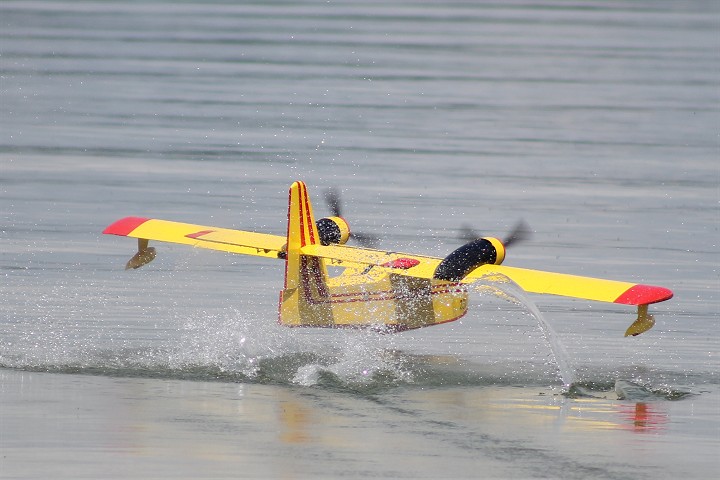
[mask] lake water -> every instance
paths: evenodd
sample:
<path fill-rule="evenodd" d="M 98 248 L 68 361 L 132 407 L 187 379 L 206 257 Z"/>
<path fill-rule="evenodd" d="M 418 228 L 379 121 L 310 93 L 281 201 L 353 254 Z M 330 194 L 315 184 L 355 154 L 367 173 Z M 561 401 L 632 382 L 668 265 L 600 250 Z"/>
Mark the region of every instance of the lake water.
<path fill-rule="evenodd" d="M 611 479 L 708 478 L 720 467 L 719 313 L 720 309 L 720 145 L 720 7 L 714 1 L 476 2 L 225 2 L 3 1 L 0 10 L 0 478 L 588 478 Z M 157 244 L 159 258 L 138 272 L 122 270 L 135 248 L 134 241 L 100 234 L 114 219 L 132 215 L 282 234 L 286 224 L 287 188 L 300 178 L 308 184 L 318 215 L 327 214 L 321 191 L 330 186 L 342 188 L 346 217 L 354 229 L 382 236 L 381 248 L 444 256 L 460 244 L 456 234 L 464 223 L 487 235 L 503 235 L 522 217 L 533 227 L 533 238 L 511 249 L 504 264 L 666 286 L 676 293 L 672 300 L 651 307 L 657 326 L 639 337 L 622 338 L 635 313 L 630 307 L 515 293 L 513 302 L 481 291 L 472 295 L 470 313 L 459 322 L 393 335 L 340 331 L 288 330 L 275 325 L 283 262 Z"/>

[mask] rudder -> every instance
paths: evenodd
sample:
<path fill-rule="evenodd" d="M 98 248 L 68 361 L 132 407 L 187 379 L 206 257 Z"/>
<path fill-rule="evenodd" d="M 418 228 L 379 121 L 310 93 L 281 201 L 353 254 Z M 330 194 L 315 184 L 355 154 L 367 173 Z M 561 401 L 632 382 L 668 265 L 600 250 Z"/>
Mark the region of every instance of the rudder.
<path fill-rule="evenodd" d="M 298 181 L 291 185 L 289 192 L 285 282 L 280 298 L 280 323 L 289 326 L 332 326 L 333 322 L 327 285 L 328 274 L 324 259 L 300 254 L 304 246 L 321 244 L 310 199 L 304 182 Z"/>

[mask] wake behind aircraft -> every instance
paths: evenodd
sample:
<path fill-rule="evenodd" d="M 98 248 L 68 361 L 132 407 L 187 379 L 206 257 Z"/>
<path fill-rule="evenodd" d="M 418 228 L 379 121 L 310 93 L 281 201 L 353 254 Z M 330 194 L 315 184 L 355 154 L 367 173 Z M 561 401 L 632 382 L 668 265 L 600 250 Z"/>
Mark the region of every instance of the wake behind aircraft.
<path fill-rule="evenodd" d="M 635 336 L 652 328 L 655 319 L 648 312 L 648 305 L 670 299 L 674 293 L 662 287 L 504 266 L 506 247 L 521 235 L 521 228 L 504 240 L 492 237 L 473 239 L 443 258 L 402 253 L 346 244 L 351 237 L 350 227 L 340 213 L 335 196 L 329 194 L 335 215 L 316 220 L 306 185 L 298 180 L 289 189 L 287 232 L 285 236 L 205 226 L 141 217 L 125 217 L 109 225 L 102 233 L 138 238 L 138 251 L 126 265 L 126 269 L 136 269 L 152 261 L 157 253 L 148 241 L 169 242 L 234 253 L 278 259 L 285 262 L 285 278 L 279 301 L 279 324 L 291 327 L 366 328 L 392 333 L 455 321 L 467 314 L 469 293 L 474 283 L 513 282 L 527 292 L 562 296 L 595 301 L 637 306 L 638 316 L 624 334 Z M 327 267 L 337 267 L 339 274 L 331 276 Z"/>

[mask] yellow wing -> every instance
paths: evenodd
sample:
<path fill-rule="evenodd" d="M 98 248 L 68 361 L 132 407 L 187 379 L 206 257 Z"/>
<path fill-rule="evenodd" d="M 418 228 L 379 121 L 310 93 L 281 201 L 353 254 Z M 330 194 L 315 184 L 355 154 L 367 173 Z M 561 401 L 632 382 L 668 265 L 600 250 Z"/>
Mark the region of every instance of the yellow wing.
<path fill-rule="evenodd" d="M 462 280 L 467 283 L 483 278 L 490 280 L 494 277 L 501 276 L 509 278 L 524 290 L 532 293 L 556 295 L 596 301 L 632 305 L 642 305 L 659 302 L 670 299 L 673 293 L 666 288 L 632 283 L 505 266 L 485 264 L 479 267 Z M 432 279 L 436 268 L 443 259 L 439 258 L 392 252 L 386 252 L 342 245 L 323 246 L 313 245 L 302 248 L 302 254 L 322 257 L 330 260 L 332 264 L 342 266 L 354 266 L 361 265 L 392 269 L 396 273 L 421 278 Z"/>
<path fill-rule="evenodd" d="M 468 275 L 467 279 L 477 279 L 481 278 L 490 279 L 496 275 L 501 275 L 509 278 L 524 290 L 532 293 L 556 295 L 574 298 L 613 303 L 632 305 L 644 305 L 669 300 L 674 295 L 671 291 L 662 287 L 611 280 L 520 268 L 498 265 L 483 265 Z"/>
<path fill-rule="evenodd" d="M 277 258 L 285 245 L 285 237 L 281 236 L 183 223 L 138 217 L 127 217 L 117 221 L 106 228 L 102 233 L 136 238 L 182 244 L 234 253 Z"/>
<path fill-rule="evenodd" d="M 183 244 L 234 253 L 282 259 L 287 237 L 281 236 L 138 217 L 126 217 L 108 226 L 102 233 L 131 237 L 141 239 L 139 253 L 142 258 L 143 248 L 147 248 L 147 240 L 151 240 Z M 467 283 L 483 278 L 488 279 L 499 276 L 507 277 L 526 291 L 541 294 L 549 294 L 596 301 L 634 305 L 645 305 L 670 299 L 673 294 L 666 288 L 654 286 L 497 265 L 482 265 L 470 273 L 463 281 Z M 380 268 L 390 270 L 397 274 L 421 278 L 432 279 L 436 268 L 443 259 L 434 257 L 376 250 L 342 245 L 323 246 L 317 244 L 301 247 L 301 254 L 328 259 L 331 265 L 354 268 Z"/>

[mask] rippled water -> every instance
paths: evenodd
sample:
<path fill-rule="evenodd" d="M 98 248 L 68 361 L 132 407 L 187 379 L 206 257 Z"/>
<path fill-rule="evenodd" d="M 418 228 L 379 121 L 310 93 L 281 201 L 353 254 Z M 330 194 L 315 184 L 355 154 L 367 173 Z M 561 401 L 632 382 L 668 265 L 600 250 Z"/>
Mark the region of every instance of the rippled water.
<path fill-rule="evenodd" d="M 719 467 L 716 454 L 720 442 L 717 325 L 720 302 L 718 122 L 719 10 L 715 2 L 217 2 L 6 2 L 0 3 L 0 321 L 0 472 L 8 478 L 322 477 L 493 478 L 705 478 Z M 533 227 L 534 236 L 508 253 L 506 264 L 667 286 L 676 297 L 652 308 L 658 324 L 639 338 L 622 338 L 634 312 L 622 306 L 527 295 L 505 287 L 511 298 L 483 289 L 472 294 L 471 312 L 459 322 L 397 335 L 284 329 L 275 323 L 283 263 L 161 244 L 154 264 L 132 273 L 122 269 L 134 250 L 133 241 L 99 234 L 118 217 L 136 215 L 275 233 L 284 232 L 288 185 L 305 179 L 322 216 L 322 188 L 341 187 L 352 229 L 382 236 L 382 248 L 443 256 L 460 244 L 456 234 L 464 223 L 487 235 L 503 235 L 522 217 Z"/>

